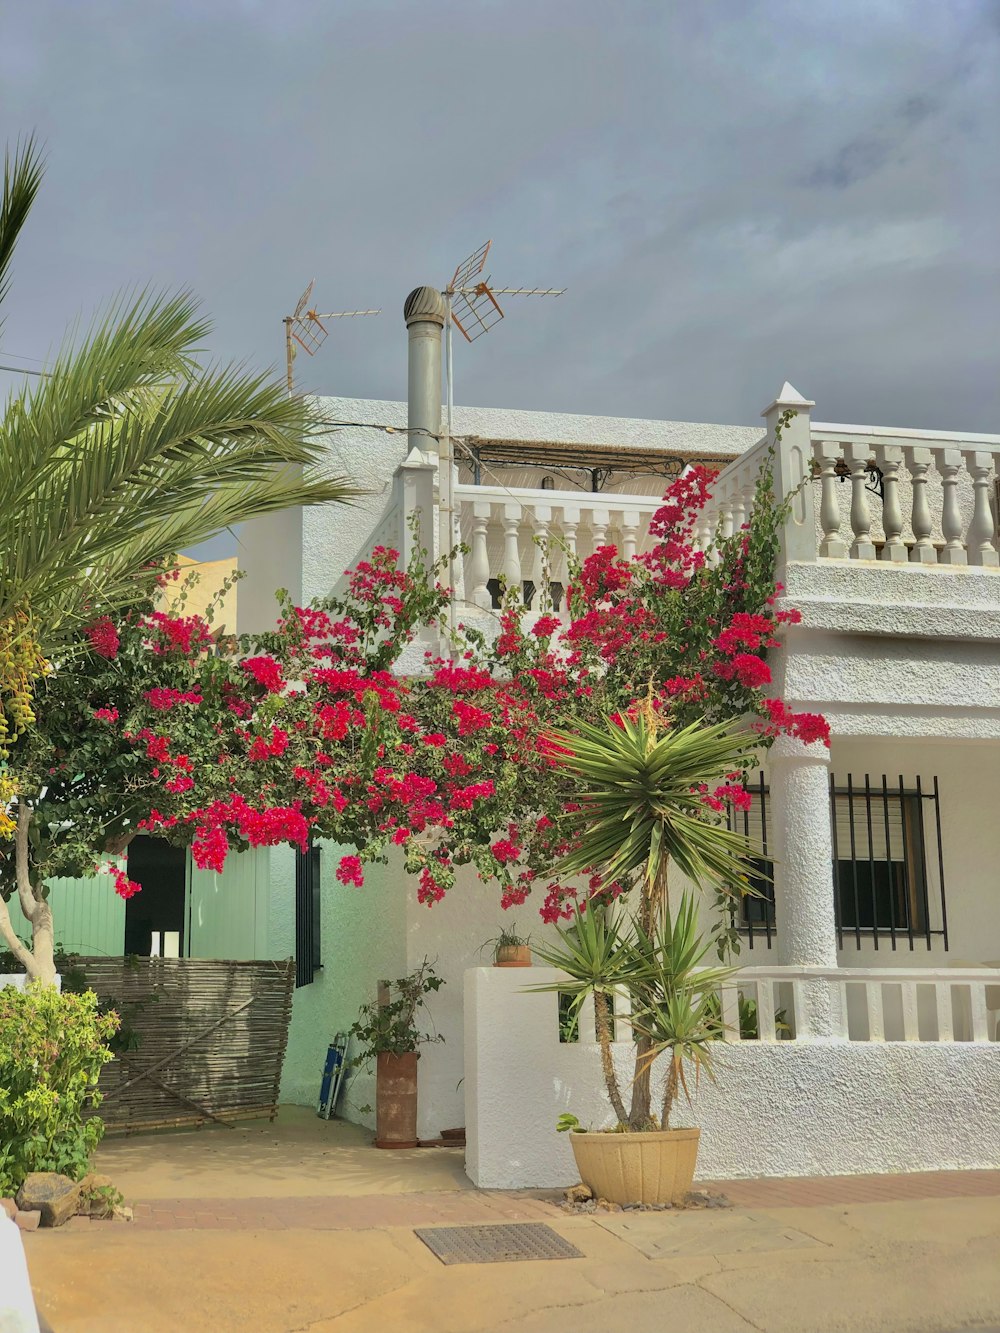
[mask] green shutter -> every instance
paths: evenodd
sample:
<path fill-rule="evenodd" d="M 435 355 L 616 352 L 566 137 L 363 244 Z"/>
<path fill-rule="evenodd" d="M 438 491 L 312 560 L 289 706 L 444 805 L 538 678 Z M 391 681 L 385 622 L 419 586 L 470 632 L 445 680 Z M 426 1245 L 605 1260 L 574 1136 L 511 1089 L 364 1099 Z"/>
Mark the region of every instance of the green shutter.
<path fill-rule="evenodd" d="M 222 874 L 200 870 L 189 863 L 189 925 L 187 954 L 192 957 L 245 960 L 261 957 L 258 928 L 263 926 L 264 901 L 262 884 L 266 879 L 265 864 L 257 851 L 228 855 Z"/>

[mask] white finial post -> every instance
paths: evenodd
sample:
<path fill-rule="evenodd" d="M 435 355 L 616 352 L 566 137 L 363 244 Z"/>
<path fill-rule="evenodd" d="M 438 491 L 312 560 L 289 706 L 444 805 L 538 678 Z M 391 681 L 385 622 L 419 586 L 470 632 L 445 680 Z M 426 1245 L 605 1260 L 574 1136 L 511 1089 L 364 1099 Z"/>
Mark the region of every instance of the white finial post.
<path fill-rule="evenodd" d="M 775 496 L 780 500 L 793 496 L 791 511 L 785 525 L 781 554 L 783 563 L 802 561 L 813 562 L 817 559 L 814 497 L 812 483 L 812 449 L 810 431 L 810 410 L 816 403 L 803 397 L 787 380 L 776 399 L 762 413 L 767 425 L 768 441 L 776 447 L 773 467 Z M 781 426 L 785 412 L 793 413 L 787 425 Z"/>

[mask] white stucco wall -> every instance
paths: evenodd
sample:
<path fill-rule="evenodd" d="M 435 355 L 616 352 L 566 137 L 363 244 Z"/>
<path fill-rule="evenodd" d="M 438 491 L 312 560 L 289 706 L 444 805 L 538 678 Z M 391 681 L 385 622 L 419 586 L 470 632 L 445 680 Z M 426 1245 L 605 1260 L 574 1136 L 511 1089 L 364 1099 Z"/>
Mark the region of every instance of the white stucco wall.
<path fill-rule="evenodd" d="M 679 1104 L 672 1123 L 702 1128 L 697 1174 L 700 1179 L 1000 1168 L 1000 1120 L 995 1113 L 1000 1074 L 1000 1043 L 856 1043 L 719 1045 L 715 1082 L 703 1078 L 690 1106 Z M 611 1124 L 596 1044 L 559 1044 L 555 994 L 525 992 L 523 978 L 503 970 L 475 969 L 466 974 L 467 1042 L 466 1092 L 467 1170 L 474 1183 L 483 1188 L 556 1188 L 579 1180 L 568 1135 L 555 1132 L 556 1119 L 566 1111 L 575 1114 L 584 1126 L 600 1128 Z M 615 1046 L 616 1063 L 623 1083 L 630 1077 L 630 1047 Z M 662 1089 L 663 1063 L 654 1067 L 654 1096 Z M 556 980 L 560 974 L 539 968 L 532 980 Z"/>

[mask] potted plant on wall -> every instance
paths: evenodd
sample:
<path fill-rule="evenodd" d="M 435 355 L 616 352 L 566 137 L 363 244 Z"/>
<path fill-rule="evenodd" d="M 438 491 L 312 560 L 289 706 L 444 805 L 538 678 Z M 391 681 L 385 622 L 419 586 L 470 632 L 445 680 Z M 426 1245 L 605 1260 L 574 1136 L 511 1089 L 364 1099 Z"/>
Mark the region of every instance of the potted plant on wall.
<path fill-rule="evenodd" d="M 515 926 L 501 928 L 499 935 L 483 944 L 483 950 L 492 949 L 495 967 L 530 967 L 532 963 L 530 937 L 523 937 L 518 934 Z"/>
<path fill-rule="evenodd" d="M 356 1066 L 369 1063 L 374 1057 L 376 1064 L 376 1148 L 417 1148 L 417 1063 L 421 1044 L 444 1041 L 443 1035 L 422 1031 L 420 1020 L 428 994 L 439 990 L 446 982 L 435 974 L 433 965 L 426 959 L 414 972 L 391 983 L 381 981 L 376 1002 L 362 1006 L 359 1017 L 350 1030 L 361 1046 L 351 1063 Z"/>
<path fill-rule="evenodd" d="M 695 899 L 685 892 L 672 912 L 667 887 L 671 864 L 692 884 L 721 893 L 747 891 L 749 867 L 747 840 L 725 827 L 703 795 L 726 785 L 750 757 L 758 738 L 727 724 L 666 730 L 649 707 L 634 720 L 619 718 L 602 728 L 583 724 L 577 733 L 555 735 L 557 760 L 574 786 L 574 848 L 557 866 L 562 877 L 598 872 L 609 893 L 585 903 L 556 945 L 535 945 L 538 958 L 564 972 L 564 978 L 543 988 L 570 994 L 577 1009 L 587 995 L 594 996 L 595 1022 L 605 1086 L 615 1122 L 610 1131 L 583 1131 L 573 1116 L 562 1117 L 560 1128 L 573 1130 L 571 1141 L 582 1179 L 597 1195 L 618 1203 L 662 1203 L 682 1200 L 693 1181 L 699 1130 L 670 1128 L 670 1118 L 680 1093 L 688 1091 L 688 1071 L 712 1073 L 712 1057 L 723 1031 L 718 995 L 734 968 L 703 966 L 714 942 L 700 934 Z M 635 1061 L 630 1084 L 621 1078 L 615 1064 L 611 1026 L 613 995 L 623 991 L 629 996 Z M 653 1068 L 661 1080 L 654 1097 Z M 611 904 L 611 889 L 625 891 Z"/>

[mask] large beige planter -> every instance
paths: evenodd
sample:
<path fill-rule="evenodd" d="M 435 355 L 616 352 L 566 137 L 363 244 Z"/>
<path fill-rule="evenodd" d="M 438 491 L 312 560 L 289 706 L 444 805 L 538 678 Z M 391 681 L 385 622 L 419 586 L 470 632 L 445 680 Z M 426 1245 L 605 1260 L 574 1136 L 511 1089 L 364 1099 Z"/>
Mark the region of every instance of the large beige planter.
<path fill-rule="evenodd" d="M 581 1179 L 597 1197 L 619 1204 L 637 1203 L 648 1204 L 683 1202 L 692 1185 L 697 1156 L 700 1131 L 696 1127 L 643 1133 L 592 1133 L 570 1132 L 570 1138 Z"/>

